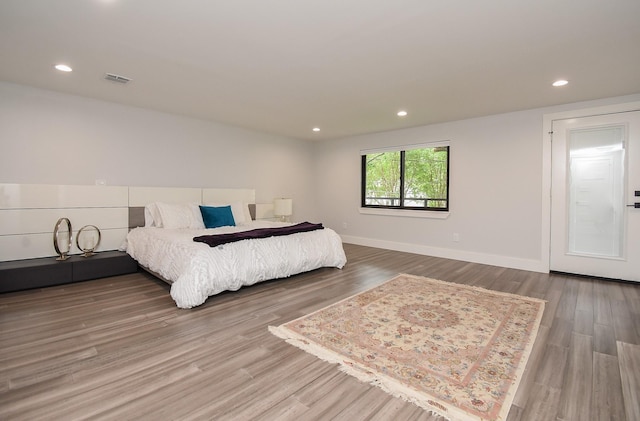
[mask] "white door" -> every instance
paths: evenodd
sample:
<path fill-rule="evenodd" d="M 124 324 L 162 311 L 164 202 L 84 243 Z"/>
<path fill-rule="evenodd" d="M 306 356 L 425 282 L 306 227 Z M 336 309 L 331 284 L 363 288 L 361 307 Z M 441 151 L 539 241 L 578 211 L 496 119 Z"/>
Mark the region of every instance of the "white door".
<path fill-rule="evenodd" d="M 624 280 L 640 281 L 640 110 L 619 113 L 552 121 L 552 176 L 550 270 Z"/>

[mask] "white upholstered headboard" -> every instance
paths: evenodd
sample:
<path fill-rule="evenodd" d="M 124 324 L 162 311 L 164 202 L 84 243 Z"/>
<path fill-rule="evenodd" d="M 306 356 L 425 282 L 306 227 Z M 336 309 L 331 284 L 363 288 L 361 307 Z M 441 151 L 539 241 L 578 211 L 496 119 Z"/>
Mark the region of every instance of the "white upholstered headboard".
<path fill-rule="evenodd" d="M 56 254 L 53 245 L 53 231 L 58 218 L 67 217 L 71 222 L 74 235 L 74 243 L 70 254 L 80 253 L 75 244 L 75 236 L 78 230 L 86 225 L 96 225 L 100 230 L 103 237 L 96 251 L 115 250 L 122 245 L 130 226 L 129 220 L 130 208 L 142 207 L 151 202 L 215 204 L 238 201 L 255 204 L 255 190 L 249 189 L 135 187 L 121 186 L 24 184 L 0 184 L 0 261 L 4 261 L 53 256 Z M 273 219 L 273 203 L 265 203 L 255 205 L 255 219 Z"/>

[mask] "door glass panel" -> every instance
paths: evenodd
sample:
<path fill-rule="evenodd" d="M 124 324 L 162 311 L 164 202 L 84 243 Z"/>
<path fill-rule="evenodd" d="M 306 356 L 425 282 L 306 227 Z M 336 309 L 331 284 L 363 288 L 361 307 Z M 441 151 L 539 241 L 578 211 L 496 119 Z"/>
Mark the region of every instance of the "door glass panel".
<path fill-rule="evenodd" d="M 625 125 L 569 130 L 569 158 L 570 174 L 568 194 L 568 233 L 567 252 L 571 254 L 586 255 L 594 257 L 620 258 L 624 256 L 623 244 L 624 234 L 624 147 Z"/>

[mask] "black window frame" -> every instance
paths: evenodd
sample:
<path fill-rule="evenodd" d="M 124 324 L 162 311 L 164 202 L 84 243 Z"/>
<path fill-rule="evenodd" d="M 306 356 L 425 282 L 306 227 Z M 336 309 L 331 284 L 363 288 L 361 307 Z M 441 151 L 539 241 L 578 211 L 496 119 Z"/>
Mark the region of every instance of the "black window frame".
<path fill-rule="evenodd" d="M 414 147 L 401 149 L 402 148 L 385 150 L 384 152 L 400 152 L 400 192 L 399 205 L 377 205 L 367 204 L 366 189 L 367 156 L 376 152 L 368 153 L 363 153 L 361 156 L 361 208 L 384 209 L 415 210 L 422 211 L 448 212 L 450 208 L 450 170 L 451 152 L 450 145 L 430 145 L 426 144 L 418 148 Z M 447 152 L 446 191 L 446 198 L 425 198 L 425 207 L 419 206 L 404 206 L 405 198 L 405 151 L 412 149 L 428 149 L 430 148 L 446 148 Z M 426 206 L 429 201 L 445 201 L 446 207 L 432 207 Z"/>

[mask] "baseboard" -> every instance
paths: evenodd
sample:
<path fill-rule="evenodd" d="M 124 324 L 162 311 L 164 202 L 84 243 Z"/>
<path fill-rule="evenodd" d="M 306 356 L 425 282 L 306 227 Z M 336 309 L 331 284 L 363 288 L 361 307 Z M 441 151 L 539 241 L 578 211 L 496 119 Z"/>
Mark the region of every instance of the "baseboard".
<path fill-rule="evenodd" d="M 544 273 L 548 273 L 548 268 L 544 266 L 542 261 L 526 259 L 458 250 L 433 247 L 408 243 L 403 243 L 355 236 L 341 235 L 342 240 L 346 243 L 367 246 L 430 256 L 457 260 L 483 264 L 530 271 Z"/>

